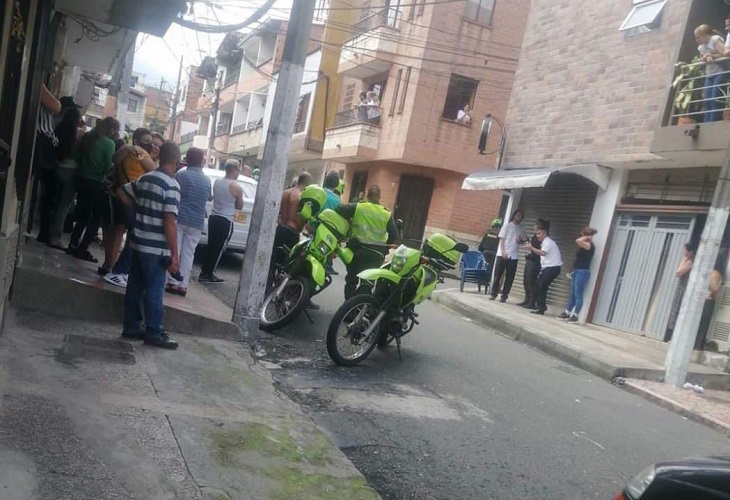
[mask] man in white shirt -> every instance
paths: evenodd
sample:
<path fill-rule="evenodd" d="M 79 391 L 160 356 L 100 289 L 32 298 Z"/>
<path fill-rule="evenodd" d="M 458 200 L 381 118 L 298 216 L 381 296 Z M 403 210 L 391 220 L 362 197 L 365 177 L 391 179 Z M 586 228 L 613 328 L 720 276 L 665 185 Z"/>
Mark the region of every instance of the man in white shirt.
<path fill-rule="evenodd" d="M 537 237 L 541 244 L 541 248 L 537 249 L 529 243 L 527 245 L 528 250 L 540 256 L 541 264 L 541 271 L 538 277 L 536 295 L 536 300 L 537 308 L 531 312 L 534 314 L 543 315 L 547 310 L 546 302 L 548 290 L 554 279 L 559 276 L 561 271 L 562 261 L 561 253 L 557 245 L 548 235 L 548 230 L 544 227 L 538 227 Z"/>
<path fill-rule="evenodd" d="M 491 293 L 491 300 L 495 300 L 499 292 L 499 285 L 506 270 L 506 275 L 502 289 L 500 302 L 505 303 L 511 290 L 520 256 L 520 245 L 528 239 L 525 231 L 520 224 L 524 217 L 524 213 L 520 210 L 515 210 L 509 223 L 503 226 L 499 234 L 499 243 Z"/>

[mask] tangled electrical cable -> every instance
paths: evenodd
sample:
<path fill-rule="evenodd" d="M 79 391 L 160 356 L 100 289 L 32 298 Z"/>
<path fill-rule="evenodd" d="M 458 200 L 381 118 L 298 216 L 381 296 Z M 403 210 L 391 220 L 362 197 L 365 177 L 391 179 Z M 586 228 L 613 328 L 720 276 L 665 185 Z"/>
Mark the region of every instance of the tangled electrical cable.
<path fill-rule="evenodd" d="M 80 25 L 82 31 L 80 37 L 74 40 L 74 44 L 78 44 L 84 37 L 91 41 L 95 42 L 115 34 L 123 28 L 116 26 L 108 30 L 102 29 L 94 23 L 86 19 L 80 18 L 66 14 L 66 17 Z"/>

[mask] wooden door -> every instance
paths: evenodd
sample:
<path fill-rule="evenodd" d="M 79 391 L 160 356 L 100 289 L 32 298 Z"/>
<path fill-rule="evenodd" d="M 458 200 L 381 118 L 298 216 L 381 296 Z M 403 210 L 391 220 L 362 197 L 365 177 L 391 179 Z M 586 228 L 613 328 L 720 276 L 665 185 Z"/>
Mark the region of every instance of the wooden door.
<path fill-rule="evenodd" d="M 434 178 L 406 175 L 402 175 L 400 178 L 399 188 L 394 211 L 395 217 L 403 220 L 403 238 L 407 240 L 419 240 L 423 239 L 427 219 L 434 187 Z"/>

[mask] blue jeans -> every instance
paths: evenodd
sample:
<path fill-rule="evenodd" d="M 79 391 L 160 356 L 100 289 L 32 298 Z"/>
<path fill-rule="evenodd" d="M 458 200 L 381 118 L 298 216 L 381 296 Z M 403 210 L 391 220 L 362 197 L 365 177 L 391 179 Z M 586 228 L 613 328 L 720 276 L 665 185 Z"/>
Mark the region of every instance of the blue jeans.
<path fill-rule="evenodd" d="M 706 87 L 703 92 L 704 106 L 705 111 L 704 116 L 704 123 L 722 120 L 723 109 L 725 108 L 725 101 L 722 89 L 723 84 L 726 82 L 726 74 L 708 76 L 705 80 L 704 86 Z"/>
<path fill-rule="evenodd" d="M 163 266 L 163 256 L 144 253 L 131 249 L 131 264 L 125 298 L 124 332 L 136 332 L 142 330 L 143 313 L 144 309 L 145 333 L 148 338 L 154 338 L 162 336 L 163 332 L 162 322 L 163 318 L 163 297 L 166 278 L 166 270 Z"/>
<path fill-rule="evenodd" d="M 566 307 L 566 311 L 569 313 L 574 313 L 575 315 L 579 315 L 583 306 L 583 300 L 585 287 L 590 279 L 590 270 L 586 269 L 577 269 L 573 271 L 571 284 L 569 301 Z"/>

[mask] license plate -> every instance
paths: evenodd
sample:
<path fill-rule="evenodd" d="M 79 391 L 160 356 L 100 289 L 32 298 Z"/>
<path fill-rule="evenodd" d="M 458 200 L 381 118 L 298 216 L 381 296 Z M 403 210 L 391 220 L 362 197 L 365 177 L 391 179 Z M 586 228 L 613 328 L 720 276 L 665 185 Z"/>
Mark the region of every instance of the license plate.
<path fill-rule="evenodd" d="M 245 213 L 236 213 L 234 216 L 234 220 L 235 222 L 245 224 L 247 220 L 247 217 Z"/>

